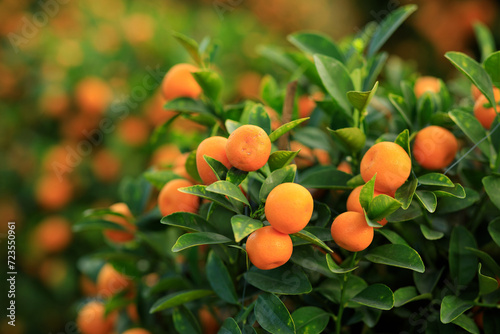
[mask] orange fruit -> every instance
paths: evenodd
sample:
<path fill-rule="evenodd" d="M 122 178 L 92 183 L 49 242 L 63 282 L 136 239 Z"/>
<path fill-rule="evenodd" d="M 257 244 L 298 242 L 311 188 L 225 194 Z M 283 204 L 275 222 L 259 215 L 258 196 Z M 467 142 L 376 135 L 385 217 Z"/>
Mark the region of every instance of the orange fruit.
<path fill-rule="evenodd" d="M 497 115 L 493 106 L 487 107 L 483 106 L 490 104 L 486 97 L 482 94 L 476 101 L 474 108 L 474 115 L 485 129 L 489 130 L 493 122 Z M 494 96 L 496 103 L 500 102 L 500 89 L 494 89 Z M 500 112 L 500 106 L 497 105 L 497 108 Z"/>
<path fill-rule="evenodd" d="M 337 167 L 337 170 L 344 172 L 348 174 L 352 174 L 352 168 L 350 164 L 346 161 L 341 161 Z"/>
<path fill-rule="evenodd" d="M 230 163 L 226 154 L 226 150 L 227 138 L 222 137 L 218 136 L 214 136 L 206 139 L 201 142 L 197 148 L 196 157 L 197 170 L 204 184 L 209 185 L 218 180 L 215 174 L 210 167 L 203 157 L 205 155 L 217 160 L 229 169 L 233 166 Z"/>
<path fill-rule="evenodd" d="M 156 149 L 153 154 L 151 161 L 151 165 L 158 167 L 170 167 L 174 163 L 175 159 L 179 157 L 181 153 L 179 149 L 176 145 L 172 144 L 164 144 Z"/>
<path fill-rule="evenodd" d="M 375 189 L 384 194 L 393 194 L 407 179 L 411 171 L 411 159 L 405 150 L 400 146 L 392 142 L 379 142 L 371 147 L 364 155 L 361 161 L 360 168 L 361 176 L 366 183 L 376 174 Z"/>
<path fill-rule="evenodd" d="M 243 125 L 236 129 L 229 137 L 226 144 L 226 155 L 231 165 L 241 170 L 249 172 L 258 170 L 266 164 L 271 151 L 271 142 L 266 132 L 260 127 L 253 125 Z"/>
<path fill-rule="evenodd" d="M 313 155 L 317 161 L 320 165 L 330 165 L 331 163 L 331 159 L 330 154 L 326 150 L 319 148 L 314 148 L 312 151 Z"/>
<path fill-rule="evenodd" d="M 208 307 L 204 306 L 198 310 L 198 317 L 202 328 L 202 332 L 205 334 L 217 334 L 221 326 L 220 324 L 214 316 L 208 309 Z"/>
<path fill-rule="evenodd" d="M 61 209 L 70 202 L 73 197 L 74 191 L 74 187 L 72 183 L 68 178 L 53 174 L 45 174 L 37 182 L 35 190 L 35 197 L 39 205 L 44 208 L 50 210 L 57 210 Z"/>
<path fill-rule="evenodd" d="M 185 166 L 186 164 L 187 159 L 191 153 L 187 152 L 186 153 L 179 155 L 173 162 L 173 167 L 172 171 L 176 174 L 194 183 L 194 181 L 190 175 L 188 173 Z"/>
<path fill-rule="evenodd" d="M 279 113 L 275 110 L 270 107 L 266 106 L 264 106 L 264 108 L 268 114 L 269 117 L 271 121 L 271 126 L 272 132 L 281 126 L 281 117 Z"/>
<path fill-rule="evenodd" d="M 298 169 L 302 169 L 313 166 L 315 161 L 314 154 L 313 156 L 313 151 L 308 147 L 304 145 L 297 141 L 291 141 L 290 144 L 290 150 L 292 151 L 296 151 L 300 150 L 300 151 L 294 160 L 296 165 Z"/>
<path fill-rule="evenodd" d="M 80 290 L 83 295 L 88 297 L 92 296 L 96 296 L 98 292 L 97 286 L 90 278 L 85 275 L 81 274 L 79 280 L 79 284 Z"/>
<path fill-rule="evenodd" d="M 309 117 L 316 106 L 316 105 L 315 101 L 309 96 L 307 95 L 303 95 L 298 98 L 297 104 L 298 102 L 298 108 L 299 118 L 302 118 Z"/>
<path fill-rule="evenodd" d="M 108 107 L 113 97 L 112 91 L 108 84 L 98 77 L 88 77 L 79 81 L 75 89 L 75 97 L 77 105 L 79 106 L 84 113 L 92 115 L 101 115 Z"/>
<path fill-rule="evenodd" d="M 431 76 L 422 76 L 417 79 L 414 86 L 414 92 L 417 99 L 421 96 L 426 92 L 437 93 L 440 91 L 440 83 L 439 79 L 436 78 Z"/>
<path fill-rule="evenodd" d="M 128 206 L 124 203 L 116 203 L 110 206 L 110 210 L 117 213 L 121 214 L 125 217 L 114 215 L 105 215 L 104 219 L 123 226 L 126 230 L 118 230 L 108 229 L 103 231 L 104 235 L 110 240 L 117 243 L 121 243 L 129 241 L 134 239 L 134 234 L 136 230 L 136 226 L 129 221 L 133 218 Z"/>
<path fill-rule="evenodd" d="M 306 226 L 311 218 L 314 205 L 313 198 L 308 190 L 304 187 L 295 183 L 284 183 L 275 187 L 268 195 L 265 205 L 265 212 L 266 218 L 273 227 L 281 233 L 290 234 L 298 232 Z"/>
<path fill-rule="evenodd" d="M 266 226 L 260 228 L 252 233 L 248 238 L 246 244 L 246 249 L 251 263 L 261 270 L 268 270 L 276 268 L 286 263 L 291 257 L 293 250 L 293 246 L 292 241 L 289 235 L 279 232 L 271 226 Z"/>
<path fill-rule="evenodd" d="M 149 137 L 150 131 L 149 126 L 145 120 L 139 117 L 135 116 L 129 116 L 123 120 L 119 123 L 117 129 L 117 133 L 120 139 L 125 143 L 131 146 L 140 146 L 146 143 Z"/>
<path fill-rule="evenodd" d="M 152 333 L 144 329 L 140 328 L 131 328 L 133 329 L 129 329 L 121 333 L 124 334 L 150 334 Z"/>
<path fill-rule="evenodd" d="M 113 328 L 114 316 L 112 315 L 105 316 L 105 307 L 103 303 L 98 301 L 91 301 L 83 306 L 79 312 L 76 320 L 78 328 L 79 328 L 82 334 L 109 334 Z"/>
<path fill-rule="evenodd" d="M 70 223 L 63 217 L 59 216 L 50 216 L 39 223 L 33 231 L 34 240 L 33 241 L 38 249 L 47 253 L 56 253 L 62 251 L 68 246 L 72 239 L 72 232 Z"/>
<path fill-rule="evenodd" d="M 106 263 L 100 270 L 97 279 L 97 286 L 99 295 L 107 298 L 120 292 L 125 290 L 129 290 L 133 282 L 123 274 L 119 272 L 110 264 Z"/>
<path fill-rule="evenodd" d="M 185 212 L 197 213 L 199 205 L 199 198 L 194 195 L 180 192 L 178 189 L 184 187 L 189 187 L 194 185 L 190 181 L 183 179 L 174 179 L 165 184 L 158 196 L 158 205 L 163 217 L 173 213 L 182 211 Z"/>
<path fill-rule="evenodd" d="M 363 213 L 363 209 L 359 200 L 360 193 L 363 186 L 359 186 L 355 188 L 354 188 L 350 194 L 347 200 L 347 204 L 346 206 L 348 211 L 352 211 L 356 212 Z M 381 225 L 385 226 L 387 224 L 387 220 L 384 218 L 381 220 L 377 222 L 381 224 Z M 379 192 L 375 190 L 374 193 L 374 197 L 383 194 Z"/>
<path fill-rule="evenodd" d="M 439 126 L 428 126 L 418 132 L 415 138 L 413 149 L 413 155 L 418 163 L 423 167 L 430 170 L 435 170 L 445 168 L 453 161 L 458 150 L 458 143 L 454 135 L 446 129 Z"/>
<path fill-rule="evenodd" d="M 471 86 L 471 95 L 474 101 L 476 101 L 482 94 L 478 88 L 473 83 Z"/>
<path fill-rule="evenodd" d="M 202 93 L 202 89 L 194 78 L 191 73 L 199 71 L 197 67 L 193 65 L 184 63 L 173 65 L 163 79 L 161 90 L 162 88 L 163 95 L 166 100 L 170 100 L 182 97 L 197 98 Z"/>
<path fill-rule="evenodd" d="M 372 242 L 374 235 L 374 229 L 367 224 L 364 214 L 358 212 L 348 211 L 337 216 L 333 222 L 331 228 L 332 239 L 341 247 L 352 252 L 357 252 L 366 249 Z"/>
<path fill-rule="evenodd" d="M 92 158 L 91 165 L 92 170 L 97 178 L 98 179 L 103 182 L 111 182 L 116 180 L 119 176 L 121 168 L 121 161 L 114 153 L 107 149 L 103 148 L 97 152 Z"/>

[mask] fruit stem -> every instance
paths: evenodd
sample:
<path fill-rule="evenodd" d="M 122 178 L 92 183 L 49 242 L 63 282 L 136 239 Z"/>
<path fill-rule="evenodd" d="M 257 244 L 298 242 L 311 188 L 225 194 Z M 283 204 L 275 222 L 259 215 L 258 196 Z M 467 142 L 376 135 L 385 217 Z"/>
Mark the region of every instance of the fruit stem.
<path fill-rule="evenodd" d="M 341 293 L 339 305 L 339 310 L 337 315 L 336 324 L 336 334 L 340 334 L 341 330 L 342 315 L 346 302 L 344 301 L 345 289 L 349 277 L 351 273 L 352 272 L 347 272 L 349 273 L 344 274 L 343 281 L 341 287 Z M 357 252 L 354 252 L 352 257 L 350 261 L 349 268 L 350 268 L 354 267 L 356 258 Z"/>

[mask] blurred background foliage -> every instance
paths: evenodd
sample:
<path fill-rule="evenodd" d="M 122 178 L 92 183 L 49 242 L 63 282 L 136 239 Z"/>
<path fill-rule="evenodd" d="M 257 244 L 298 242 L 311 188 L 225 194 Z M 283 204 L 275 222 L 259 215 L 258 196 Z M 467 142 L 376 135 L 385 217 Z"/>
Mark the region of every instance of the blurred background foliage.
<path fill-rule="evenodd" d="M 369 21 L 379 21 L 398 6 L 416 1 L 350 0 L 287 0 L 215 0 L 163 1 L 95 0 L 80 1 L 62 0 L 2 0 L 0 4 L 0 211 L 1 254 L 6 251 L 5 240 L 7 221 L 15 220 L 17 236 L 17 327 L 7 326 L 7 317 L 0 318 L 0 333 L 54 333 L 63 331 L 74 314 L 74 304 L 94 288 L 91 281 L 79 274 L 76 259 L 104 242 L 100 234 L 72 234 L 68 228 L 88 207 L 105 207 L 118 201 L 118 183 L 125 176 L 136 176 L 151 165 L 161 165 L 176 148 L 166 142 L 177 144 L 181 151 L 193 149 L 200 136 L 199 127 L 178 119 L 173 130 L 154 143 L 148 139 L 154 130 L 172 115 L 163 110 L 158 88 L 162 75 L 174 64 L 189 61 L 189 57 L 170 34 L 173 29 L 201 41 L 208 36 L 219 45 L 214 61 L 225 82 L 225 101 L 236 102 L 244 98 L 257 98 L 261 77 L 267 73 L 280 77 L 279 69 L 258 54 L 258 45 L 290 46 L 284 36 L 298 30 L 319 30 L 338 40 L 355 33 Z M 456 73 L 443 55 L 447 50 L 462 51 L 477 58 L 479 54 L 472 25 L 476 20 L 485 23 L 494 33 L 498 45 L 500 41 L 499 4 L 493 0 L 420 0 L 418 12 L 409 19 L 384 48 L 394 55 L 408 61 L 419 72 L 449 79 Z"/>

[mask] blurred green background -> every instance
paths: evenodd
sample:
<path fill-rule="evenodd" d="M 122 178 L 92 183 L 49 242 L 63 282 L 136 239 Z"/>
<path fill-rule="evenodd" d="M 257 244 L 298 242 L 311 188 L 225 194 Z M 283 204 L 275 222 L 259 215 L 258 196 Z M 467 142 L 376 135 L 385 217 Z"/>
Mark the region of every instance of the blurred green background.
<path fill-rule="evenodd" d="M 266 0 L 135 1 L 5 0 L 0 2 L 0 211 L 0 243 L 2 258 L 6 258 L 6 233 L 8 221 L 16 221 L 17 280 L 16 285 L 17 319 L 15 328 L 9 326 L 3 311 L 0 320 L 0 333 L 52 333 L 69 332 L 64 328 L 75 318 L 75 305 L 94 288 L 89 280 L 79 273 L 76 259 L 103 244 L 102 236 L 91 234 L 72 234 L 68 228 L 88 207 L 105 207 L 118 201 L 118 183 L 125 176 L 137 176 L 152 164 L 167 158 L 172 147 L 162 145 L 171 141 L 187 151 L 200 135 L 199 130 L 193 124 L 181 124 L 158 142 L 150 143 L 149 137 L 170 115 L 162 109 L 158 88 L 162 76 L 174 63 L 189 62 L 189 57 L 170 34 L 173 29 L 200 41 L 208 37 L 218 45 L 215 63 L 225 82 L 224 94 L 226 102 L 236 102 L 244 98 L 257 98 L 261 79 L 264 74 L 283 75 L 272 63 L 259 55 L 258 45 L 276 45 L 287 47 L 286 35 L 297 30 L 319 30 L 338 40 L 358 32 L 368 21 L 379 21 L 397 6 L 417 1 L 322 0 L 304 1 Z M 449 79 L 456 73 L 442 55 L 448 50 L 461 51 L 476 57 L 478 53 L 472 25 L 477 20 L 489 26 L 500 45 L 499 5 L 493 0 L 420 0 L 418 4 L 420 8 L 387 44 L 386 50 L 412 63 L 419 72 Z M 7 263 L 1 267 L 2 311 L 7 291 L 5 276 Z"/>

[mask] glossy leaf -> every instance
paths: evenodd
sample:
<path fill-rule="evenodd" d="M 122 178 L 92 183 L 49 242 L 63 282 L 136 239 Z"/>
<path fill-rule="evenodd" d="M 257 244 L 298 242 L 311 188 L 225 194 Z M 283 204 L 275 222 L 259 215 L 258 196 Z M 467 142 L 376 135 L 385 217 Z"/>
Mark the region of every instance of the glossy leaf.
<path fill-rule="evenodd" d="M 409 137 L 409 133 L 408 129 L 406 129 L 399 134 L 394 142 L 403 148 L 409 156 L 411 158 L 410 142 Z"/>
<path fill-rule="evenodd" d="M 474 320 L 468 316 L 464 314 L 461 314 L 460 316 L 452 321 L 452 323 L 464 329 L 469 333 L 474 334 L 480 334 L 480 331 Z"/>
<path fill-rule="evenodd" d="M 312 55 L 319 54 L 331 57 L 336 59 L 342 62 L 344 58 L 343 54 L 339 48 L 335 43 L 329 36 L 320 33 L 312 32 L 298 32 L 288 36 L 288 40 L 294 45 L 301 50 Z"/>
<path fill-rule="evenodd" d="M 92 230 L 103 230 L 108 229 L 112 230 L 125 231 L 125 228 L 121 225 L 104 219 L 94 218 L 85 218 L 80 220 L 72 226 L 72 230 L 75 232 L 87 231 Z"/>
<path fill-rule="evenodd" d="M 191 247 L 209 244 L 221 244 L 231 242 L 231 239 L 224 236 L 216 233 L 206 232 L 195 232 L 191 233 L 187 233 L 180 236 L 172 248 L 172 252 L 177 252 Z"/>
<path fill-rule="evenodd" d="M 493 36 L 491 32 L 487 26 L 482 23 L 478 21 L 478 22 L 474 23 L 474 29 L 481 53 L 481 60 L 484 61 L 495 51 L 495 41 Z M 500 66 L 496 67 L 497 71 Z"/>
<path fill-rule="evenodd" d="M 378 87 L 378 82 L 376 82 L 373 88 L 369 91 L 362 92 L 360 91 L 351 91 L 347 93 L 347 95 L 348 99 L 352 106 L 353 106 L 360 111 L 364 111 L 368 106 L 376 92 Z"/>
<path fill-rule="evenodd" d="M 347 183 L 351 178 L 352 180 L 352 175 L 339 171 L 336 167 L 332 166 L 318 166 L 307 169 L 309 170 L 302 173 L 299 182 L 301 185 L 307 188 L 324 189 L 347 189 L 351 188 Z"/>
<path fill-rule="evenodd" d="M 491 237 L 495 243 L 499 246 L 500 246 L 500 217 L 499 217 L 495 219 L 488 224 L 488 231 Z"/>
<path fill-rule="evenodd" d="M 289 165 L 289 166 L 279 169 L 271 173 L 266 179 L 262 185 L 259 193 L 259 197 L 262 202 L 264 202 L 270 192 L 278 185 L 282 183 L 289 182 L 293 182 L 295 179 L 296 169 L 296 165 Z"/>
<path fill-rule="evenodd" d="M 450 276 L 455 280 L 458 285 L 465 286 L 471 282 L 474 277 L 478 263 L 476 256 L 468 251 L 465 247 L 477 248 L 476 240 L 472 234 L 463 226 L 456 226 L 452 231 L 450 239 L 449 250 L 449 264 Z"/>
<path fill-rule="evenodd" d="M 432 191 L 439 197 L 456 197 L 454 198 L 464 199 L 466 196 L 466 192 L 462 185 L 458 184 L 460 183 L 455 183 L 453 188 L 448 187 L 448 186 L 435 189 Z"/>
<path fill-rule="evenodd" d="M 238 300 L 235 288 L 232 279 L 228 270 L 226 266 L 219 256 L 215 254 L 215 252 L 211 251 L 208 256 L 207 260 L 206 267 L 207 278 L 214 292 L 223 300 L 228 303 L 233 304 L 238 304 Z"/>
<path fill-rule="evenodd" d="M 400 115 L 410 129 L 412 128 L 412 122 L 411 113 L 403 97 L 390 93 L 389 96 L 389 100 L 396 110 Z"/>
<path fill-rule="evenodd" d="M 271 171 L 275 171 L 276 170 L 284 167 L 290 164 L 300 151 L 274 151 L 270 156 L 268 160 L 269 167 Z"/>
<path fill-rule="evenodd" d="M 262 328 L 271 333 L 280 334 L 295 334 L 296 332 L 295 325 L 291 316 L 284 304 L 275 294 L 266 293 L 258 296 L 254 311 L 256 319 Z"/>
<path fill-rule="evenodd" d="M 359 267 L 344 268 L 340 266 L 336 263 L 335 262 L 330 254 L 326 254 L 326 262 L 330 271 L 333 273 L 338 274 L 342 274 L 347 273 L 353 271 Z"/>
<path fill-rule="evenodd" d="M 322 309 L 318 307 L 310 306 L 306 306 L 296 309 L 292 314 L 292 318 L 295 324 L 297 334 L 319 334 L 323 332 L 328 324 L 330 319 L 330 315 Z"/>
<path fill-rule="evenodd" d="M 480 259 L 482 264 L 492 271 L 495 275 L 495 276 L 500 277 L 500 265 L 487 253 L 478 249 L 470 247 L 466 247 L 466 250 Z"/>
<path fill-rule="evenodd" d="M 484 275 L 481 271 L 481 263 L 479 263 L 478 270 L 479 292 L 480 295 L 485 295 L 490 293 L 494 291 L 498 288 L 498 283 L 496 279 L 495 278 Z"/>
<path fill-rule="evenodd" d="M 394 297 L 393 293 L 390 288 L 385 285 L 381 284 L 374 284 L 370 285 L 350 300 L 366 306 L 378 309 L 385 310 L 389 310 L 393 308 L 394 304 Z"/>
<path fill-rule="evenodd" d="M 466 187 L 466 197 L 462 199 L 454 197 L 447 197 L 440 199 L 438 204 L 437 213 L 441 213 L 439 214 L 454 212 L 462 210 L 472 205 L 477 202 L 480 198 L 478 193 L 472 189 Z"/>
<path fill-rule="evenodd" d="M 473 307 L 473 302 L 469 301 L 465 301 L 454 295 L 449 295 L 444 297 L 441 304 L 440 315 L 440 320 L 445 324 L 449 323 L 457 318 L 466 311 Z"/>
<path fill-rule="evenodd" d="M 277 139 L 297 126 L 305 121 L 309 120 L 309 116 L 305 118 L 298 119 L 282 125 L 277 129 L 270 134 L 269 137 L 272 143 L 273 142 L 277 140 Z"/>
<path fill-rule="evenodd" d="M 190 98 L 186 98 L 182 97 L 167 102 L 164 106 L 164 109 L 176 111 L 186 113 L 199 113 L 204 114 L 211 115 L 210 111 L 207 108 L 202 101 Z"/>
<path fill-rule="evenodd" d="M 449 187 L 453 187 L 455 186 L 453 182 L 445 175 L 440 173 L 429 173 L 418 177 L 418 181 L 421 185 L 432 186 Z"/>
<path fill-rule="evenodd" d="M 487 141 L 482 141 L 487 135 L 485 130 L 476 118 L 470 113 L 464 111 L 458 110 L 453 110 L 449 112 L 450 117 L 465 134 L 474 144 L 478 144 L 478 146 L 482 153 L 489 158 L 490 156 L 490 148 Z"/>
<path fill-rule="evenodd" d="M 417 218 L 423 215 L 422 210 L 420 206 L 414 202 L 412 202 L 408 208 L 409 209 L 404 210 L 401 208 L 397 210 L 386 218 L 389 222 L 402 222 L 412 220 Z"/>
<path fill-rule="evenodd" d="M 441 239 L 444 235 L 444 233 L 443 232 L 434 230 L 428 227 L 427 225 L 421 224 L 420 227 L 420 229 L 424 237 L 428 240 L 436 240 Z"/>
<path fill-rule="evenodd" d="M 269 270 L 261 270 L 255 267 L 253 267 L 244 274 L 246 281 L 250 284 L 261 290 L 272 293 L 291 295 L 296 295 L 308 293 L 312 291 L 312 287 L 307 276 L 305 274 L 300 267 L 290 264 L 286 264 L 277 268 Z"/>
<path fill-rule="evenodd" d="M 219 161 L 207 155 L 203 155 L 204 160 L 205 160 L 212 170 L 216 176 L 218 180 L 225 180 L 228 170 L 226 166 Z"/>
<path fill-rule="evenodd" d="M 312 233 L 309 232 L 305 230 L 302 230 L 298 232 L 293 234 L 292 235 L 300 238 L 317 246 L 322 248 L 331 253 L 333 253 L 333 249 L 332 251 L 325 243 Z"/>
<path fill-rule="evenodd" d="M 218 334 L 240 334 L 242 333 L 236 321 L 232 318 L 228 318 L 226 319 L 225 319 L 220 329 L 219 328 Z"/>
<path fill-rule="evenodd" d="M 177 212 L 161 218 L 161 223 L 164 224 L 181 228 L 189 232 L 216 232 L 215 226 L 214 228 L 211 223 L 210 223 L 199 215 L 187 212 Z"/>
<path fill-rule="evenodd" d="M 395 199 L 385 194 L 381 194 L 373 198 L 370 203 L 369 208 L 367 212 L 368 217 L 372 220 L 378 221 L 388 216 L 393 213 L 401 207 L 401 203 Z"/>
<path fill-rule="evenodd" d="M 206 187 L 207 191 L 223 195 L 233 199 L 242 203 L 249 206 L 249 202 L 243 194 L 240 188 L 234 184 L 228 181 L 217 181 Z"/>
<path fill-rule="evenodd" d="M 410 175 L 410 176 L 402 186 L 398 188 L 395 194 L 395 199 L 399 201 L 401 203 L 401 207 L 403 210 L 407 210 L 412 202 L 416 189 L 417 189 L 418 181 L 413 175 Z"/>
<path fill-rule="evenodd" d="M 197 42 L 189 37 L 185 35 L 178 32 L 172 31 L 171 34 L 184 48 L 198 65 L 199 65 L 203 64 L 201 58 L 199 54 L 199 46 Z"/>
<path fill-rule="evenodd" d="M 263 227 L 263 223 L 259 220 L 256 220 L 244 215 L 236 215 L 231 218 L 231 223 L 234 234 L 235 240 L 237 242 L 239 242 L 247 236 L 259 228 Z"/>
<path fill-rule="evenodd" d="M 223 85 L 223 82 L 220 76 L 217 72 L 210 70 L 203 70 L 196 72 L 192 73 L 192 75 L 198 83 L 207 97 L 213 101 L 217 101 L 219 100 Z"/>
<path fill-rule="evenodd" d="M 240 119 L 240 123 L 245 124 L 249 124 L 257 126 L 261 128 L 269 135 L 271 132 L 271 121 L 269 115 L 262 104 L 259 103 L 247 102 L 246 106 Z"/>
<path fill-rule="evenodd" d="M 497 51 L 489 56 L 484 62 L 484 66 L 486 71 L 490 76 L 493 83 L 496 87 L 500 88 L 500 74 L 498 70 L 499 67 L 500 69 L 500 51 Z"/>
<path fill-rule="evenodd" d="M 482 182 L 484 186 L 486 192 L 491 201 L 496 207 L 500 209 L 500 175 L 492 175 L 486 177 L 482 179 Z"/>
<path fill-rule="evenodd" d="M 234 167 L 232 167 L 228 172 L 226 176 L 226 181 L 227 181 L 235 185 L 235 186 L 239 186 L 246 178 L 248 174 L 248 172 L 240 170 Z"/>
<path fill-rule="evenodd" d="M 354 127 L 349 127 L 347 128 L 343 128 L 335 130 L 329 129 L 329 131 L 345 145 L 352 153 L 356 153 L 360 151 L 364 147 L 366 140 L 366 136 L 363 131 L 358 128 Z"/>
<path fill-rule="evenodd" d="M 229 200 L 222 195 L 210 192 L 206 190 L 207 186 L 203 185 L 194 185 L 194 186 L 179 188 L 178 190 L 181 192 L 195 195 L 202 198 L 210 200 L 230 210 L 235 210 L 235 208 Z M 236 210 L 239 211 L 241 210 Z"/>
<path fill-rule="evenodd" d="M 175 329 L 180 334 L 202 334 L 201 329 L 197 319 L 196 318 L 189 309 L 183 305 L 179 305 L 181 306 L 175 307 L 172 315 Z"/>
<path fill-rule="evenodd" d="M 433 192 L 429 191 L 421 190 L 417 190 L 415 194 L 420 203 L 421 203 L 428 212 L 432 213 L 436 210 L 437 204 L 437 198 L 435 194 Z"/>
<path fill-rule="evenodd" d="M 154 303 L 150 310 L 150 313 L 154 313 L 165 309 L 181 305 L 183 305 L 188 302 L 209 296 L 213 294 L 213 291 L 209 290 L 191 290 L 187 291 L 182 291 L 173 293 L 161 298 Z"/>
<path fill-rule="evenodd" d="M 200 177 L 197 169 L 196 160 L 196 151 L 191 151 L 186 160 L 185 167 L 187 173 L 195 180 L 199 182 L 201 182 L 201 177 Z"/>
<path fill-rule="evenodd" d="M 429 293 L 420 295 L 419 296 L 418 292 L 414 286 L 407 286 L 409 287 L 404 287 L 400 288 L 395 291 L 394 292 L 394 305 L 395 307 L 399 307 L 404 305 L 410 302 L 416 301 L 424 299 L 431 299 L 433 295 Z"/>
<path fill-rule="evenodd" d="M 172 171 L 166 170 L 156 170 L 154 171 L 147 171 L 143 173 L 144 178 L 153 184 L 153 186 L 159 190 L 161 190 L 165 184 L 172 180 L 177 179 L 182 177 L 176 174 Z"/>
<path fill-rule="evenodd" d="M 425 272 L 425 267 L 419 254 L 413 249 L 407 246 L 399 244 L 390 244 L 377 247 L 369 251 L 369 253 L 365 255 L 365 258 L 372 262 L 382 264 L 413 270 L 419 272 Z"/>
<path fill-rule="evenodd" d="M 398 244 L 405 245 L 409 247 L 409 245 L 404 238 L 403 239 L 400 235 L 393 231 L 389 229 L 376 229 L 375 232 L 382 235 L 383 236 L 389 241 L 393 244 Z"/>

